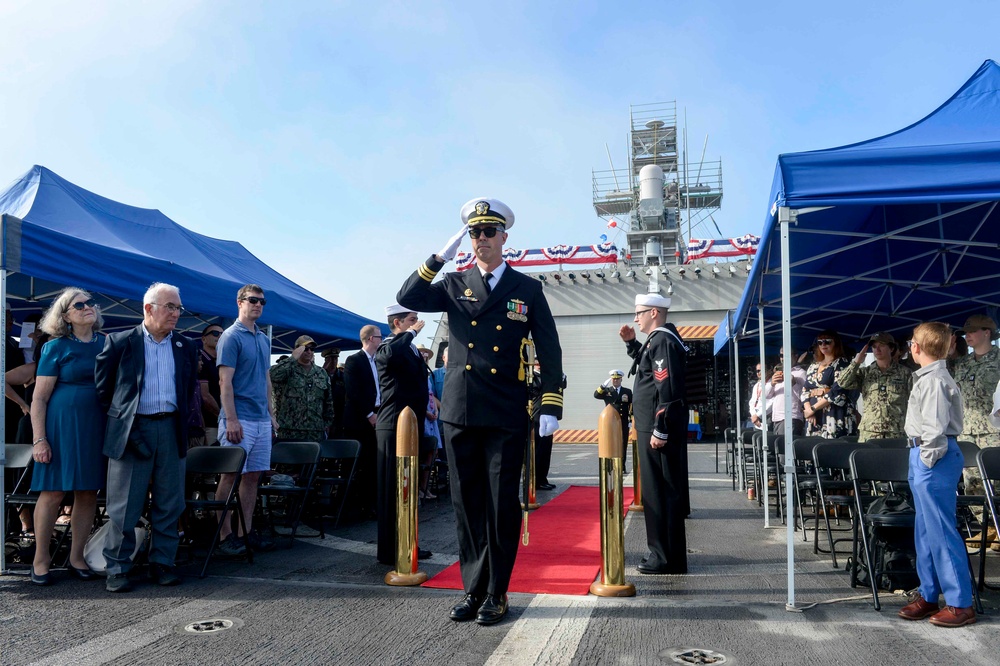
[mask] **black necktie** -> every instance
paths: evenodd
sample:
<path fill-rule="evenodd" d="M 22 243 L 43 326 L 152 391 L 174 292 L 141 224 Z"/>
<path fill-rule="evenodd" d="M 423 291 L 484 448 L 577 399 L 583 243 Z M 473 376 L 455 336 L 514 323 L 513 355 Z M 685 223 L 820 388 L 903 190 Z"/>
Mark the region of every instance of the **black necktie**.
<path fill-rule="evenodd" d="M 488 272 L 483 274 L 483 279 L 485 287 L 487 294 L 491 293 L 492 289 L 491 290 L 490 279 L 492 278 L 492 274 Z"/>

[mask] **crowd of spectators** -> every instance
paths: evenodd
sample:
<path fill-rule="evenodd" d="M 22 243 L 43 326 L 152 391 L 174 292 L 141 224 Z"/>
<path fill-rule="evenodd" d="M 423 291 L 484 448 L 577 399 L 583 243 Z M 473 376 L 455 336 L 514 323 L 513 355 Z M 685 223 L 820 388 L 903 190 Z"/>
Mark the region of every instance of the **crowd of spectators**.
<path fill-rule="evenodd" d="M 845 345 L 837 330 L 825 330 L 816 335 L 809 349 L 792 362 L 793 430 L 794 435 L 815 435 L 830 439 L 856 435 L 860 443 L 871 439 L 905 437 L 904 426 L 908 399 L 912 388 L 912 373 L 917 367 L 909 350 L 909 339 L 898 339 L 888 332 L 879 332 L 859 341 L 861 348 L 856 353 Z M 986 315 L 972 315 L 961 329 L 953 331 L 946 365 L 961 391 L 965 418 L 962 438 L 981 446 L 1000 446 L 1000 419 L 993 425 L 990 418 L 1000 405 L 993 402 L 1000 382 L 1000 349 L 992 343 L 1000 337 L 995 321 Z M 782 354 L 755 367 L 757 381 L 751 385 L 748 403 L 751 426 L 759 429 L 764 419 L 775 434 L 784 433 L 785 385 Z M 982 490 L 977 472 L 970 468 L 966 473 L 966 482 Z"/>
<path fill-rule="evenodd" d="M 130 590 L 128 574 L 136 544 L 133 524 L 149 505 L 152 522 L 151 577 L 164 586 L 181 582 L 172 567 L 184 526 L 179 514 L 184 505 L 183 459 L 191 446 L 240 446 L 249 452 L 239 489 L 245 512 L 246 534 L 231 521 L 223 525 L 218 553 L 242 557 L 247 546 L 266 551 L 273 543 L 263 530 L 253 530 L 255 495 L 260 475 L 270 469 L 271 442 L 353 438 L 363 444 L 348 511 L 358 520 L 376 519 L 376 423 L 381 406 L 382 383 L 374 355 L 383 339 L 379 327 L 368 325 L 360 331 L 361 350 L 340 364 L 340 348 L 326 349 L 317 365 L 317 343 L 308 335 L 299 336 L 292 352 L 271 366 L 270 340 L 256 323 L 267 302 L 261 287 L 247 284 L 237 293 L 237 318 L 229 329 L 213 322 L 192 337 L 174 330 L 183 308 L 178 288 L 157 283 L 143 297 L 143 324 L 108 337 L 101 332 L 103 320 L 99 306 L 88 292 L 74 287 L 63 290 L 45 312 L 25 316 L 20 345 L 11 335 L 14 319 L 8 305 L 6 321 L 6 441 L 33 445 L 29 488 L 38 496 L 36 505 L 20 510 L 21 543 L 31 541 L 31 582 L 37 585 L 51 585 L 55 521 L 69 522 L 67 572 L 84 581 L 100 577 L 85 560 L 84 547 L 95 530 L 98 496 L 106 500 L 108 519 L 114 524 L 104 554 L 109 592 Z M 416 358 L 427 374 L 418 417 L 427 424 L 421 453 L 420 498 L 436 499 L 427 477 L 443 446 L 437 423 L 445 368 L 430 369 L 432 351 L 423 347 Z M 217 493 L 224 496 L 236 477 L 223 475 Z M 297 536 L 318 535 L 310 526 L 300 525 Z"/>

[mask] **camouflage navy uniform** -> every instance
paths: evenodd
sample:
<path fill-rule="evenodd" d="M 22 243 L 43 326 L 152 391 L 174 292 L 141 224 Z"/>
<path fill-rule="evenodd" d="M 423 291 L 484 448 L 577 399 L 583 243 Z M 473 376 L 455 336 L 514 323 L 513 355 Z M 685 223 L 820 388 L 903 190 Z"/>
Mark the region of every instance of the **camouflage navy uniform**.
<path fill-rule="evenodd" d="M 961 391 L 964 405 L 964 427 L 959 439 L 976 443 L 980 448 L 1000 446 L 1000 434 L 990 423 L 989 416 L 993 408 L 993 393 L 1000 380 L 1000 348 L 992 347 L 989 352 L 977 359 L 974 354 L 969 354 L 954 361 L 952 372 L 954 378 Z M 982 495 L 985 491 L 981 479 L 978 468 L 974 466 L 964 468 L 965 490 L 966 494 Z M 982 510 L 974 510 L 978 517 Z"/>
<path fill-rule="evenodd" d="M 860 390 L 863 401 L 864 410 L 859 427 L 859 443 L 872 439 L 906 437 L 904 427 L 907 405 L 912 385 L 911 370 L 893 361 L 886 370 L 882 371 L 875 362 L 863 368 L 853 360 L 839 376 L 837 383 L 841 388 L 851 390 Z"/>
<path fill-rule="evenodd" d="M 320 441 L 325 439 L 325 429 L 334 423 L 333 397 L 330 379 L 326 371 L 318 366 L 305 367 L 290 357 L 270 368 L 270 374 L 275 400 L 275 411 L 281 439 L 295 441 Z"/>

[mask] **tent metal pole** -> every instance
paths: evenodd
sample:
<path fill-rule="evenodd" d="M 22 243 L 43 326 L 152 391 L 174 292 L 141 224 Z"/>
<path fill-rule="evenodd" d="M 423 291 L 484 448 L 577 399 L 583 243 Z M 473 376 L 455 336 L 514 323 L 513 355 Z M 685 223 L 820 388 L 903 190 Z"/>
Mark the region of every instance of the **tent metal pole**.
<path fill-rule="evenodd" d="M 0 574 L 8 574 L 6 559 L 6 534 L 7 520 L 5 496 L 6 491 L 5 487 L 6 443 L 6 423 L 5 410 L 0 409 L 0 433 L 3 437 L 4 445 L 0 450 L 0 517 L 3 532 L 2 539 L 4 548 L 0 549 Z M 6 231 L 7 224 L 6 215 L 0 215 L 0 301 L 6 311 L 7 295 L 7 272 L 6 268 L 7 262 Z M 6 343 L 0 347 L 0 369 L 6 370 Z M 5 323 L 4 335 L 10 335 L 10 331 L 6 329 Z"/>
<path fill-rule="evenodd" d="M 767 406 L 766 397 L 762 392 L 763 415 L 761 416 L 762 432 L 762 447 L 763 455 L 761 463 L 764 472 L 760 474 L 761 482 L 761 492 L 763 496 L 764 516 L 764 528 L 770 528 L 768 480 L 769 474 L 768 464 L 769 442 L 768 438 L 769 432 L 766 417 Z M 762 369 L 761 380 L 763 381 L 765 365 L 765 338 L 763 333 L 764 323 L 764 307 L 758 306 L 759 351 L 759 360 Z M 780 493 L 776 493 L 776 500 L 780 497 Z"/>
<path fill-rule="evenodd" d="M 738 339 L 732 329 L 732 312 L 730 312 L 730 332 L 732 335 L 733 376 L 735 388 L 733 398 L 735 410 L 737 429 L 737 444 L 736 449 L 738 450 L 741 462 L 737 466 L 738 478 L 741 488 L 746 488 L 742 462 L 744 455 L 742 441 L 743 422 L 742 417 L 740 388 L 739 371 Z"/>
<path fill-rule="evenodd" d="M 785 483 L 788 490 L 786 501 L 786 523 L 787 575 L 788 595 L 785 610 L 795 610 L 794 532 L 795 528 L 794 513 L 794 457 L 792 409 L 793 390 L 784 390 L 785 410 L 784 428 L 785 446 Z M 784 354 L 783 370 L 786 378 L 786 387 L 792 387 L 792 364 L 790 284 L 789 228 L 796 218 L 796 212 L 786 207 L 780 207 L 778 213 L 780 232 L 781 290 L 782 344 L 787 353 Z"/>

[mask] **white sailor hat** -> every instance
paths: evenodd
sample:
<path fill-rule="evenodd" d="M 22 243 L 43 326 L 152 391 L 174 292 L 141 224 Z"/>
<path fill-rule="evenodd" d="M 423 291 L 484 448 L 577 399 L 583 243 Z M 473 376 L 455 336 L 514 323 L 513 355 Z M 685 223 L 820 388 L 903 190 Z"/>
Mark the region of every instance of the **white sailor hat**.
<path fill-rule="evenodd" d="M 635 306 L 641 306 L 663 308 L 669 309 L 671 302 L 670 298 L 661 296 L 658 294 L 639 294 L 635 296 Z"/>
<path fill-rule="evenodd" d="M 482 225 L 502 225 L 505 231 L 509 231 L 514 225 L 514 214 L 508 206 L 499 200 L 484 197 L 472 199 L 464 204 L 461 209 L 461 216 L 463 223 L 469 226 Z"/>
<path fill-rule="evenodd" d="M 622 370 L 618 369 L 614 369 L 609 372 L 609 376 L 612 378 L 621 378 L 624 376 L 624 372 Z"/>
<path fill-rule="evenodd" d="M 385 307 L 385 314 L 387 317 L 390 316 L 412 312 L 414 311 L 402 305 L 394 304 L 389 306 Z"/>

